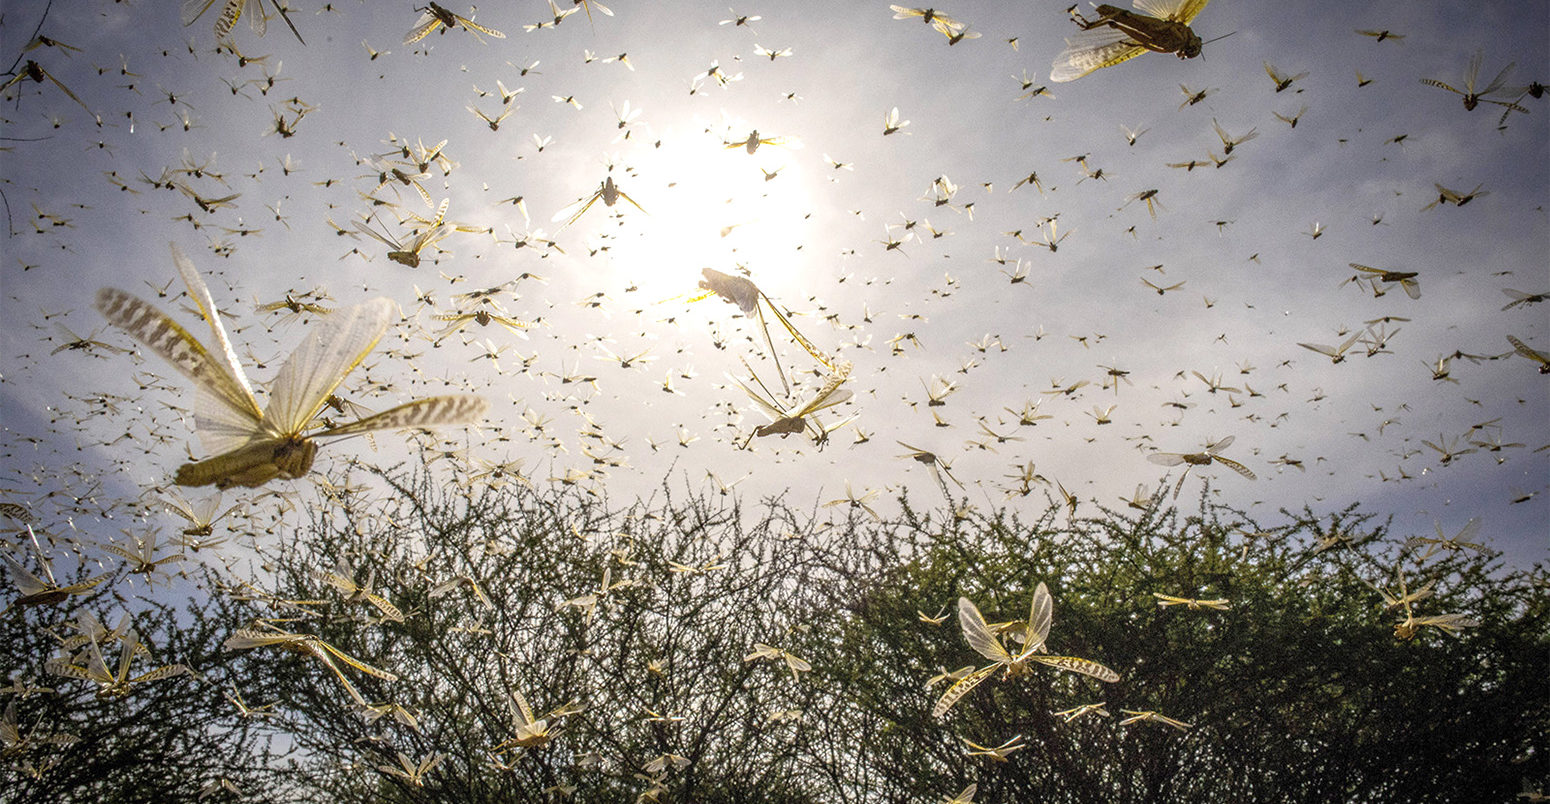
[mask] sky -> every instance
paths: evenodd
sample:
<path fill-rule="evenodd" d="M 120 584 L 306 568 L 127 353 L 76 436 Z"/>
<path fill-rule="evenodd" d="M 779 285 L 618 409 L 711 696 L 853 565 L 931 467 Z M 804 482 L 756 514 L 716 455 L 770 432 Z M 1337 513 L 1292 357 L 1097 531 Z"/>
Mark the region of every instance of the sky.
<path fill-rule="evenodd" d="M 1511 62 L 1508 101 L 1550 73 L 1550 8 L 1543 4 L 1209 3 L 1191 25 L 1208 43 L 1199 59 L 1148 53 L 1065 84 L 1048 81 L 1052 63 L 1076 30 L 1061 3 L 958 2 L 942 11 L 982 36 L 957 42 L 880 2 L 748 4 L 618 1 L 527 31 L 555 16 L 546 1 L 447 7 L 505 38 L 455 28 L 402 44 L 420 16 L 411 3 L 295 2 L 289 14 L 305 44 L 273 15 L 261 39 L 243 18 L 217 52 L 215 7 L 186 28 L 175 2 L 8 3 L 0 20 L 0 51 L 14 76 L 31 59 L 62 85 L 22 79 L 4 93 L 0 172 L 9 222 L 0 269 L 0 420 L 5 432 L 0 477 L 4 500 L 38 507 L 66 481 L 126 499 L 167 483 L 178 465 L 201 453 L 185 379 L 102 320 L 91 300 L 103 285 L 136 293 L 208 338 L 181 292 L 168 243 L 184 249 L 209 284 L 250 377 L 262 388 L 318 316 L 260 312 L 256 306 L 322 287 L 332 308 L 386 295 L 405 315 L 340 392 L 371 411 L 440 392 L 478 392 L 492 404 L 479 428 L 447 427 L 435 452 L 476 466 L 517 461 L 531 483 L 571 481 L 624 502 L 669 484 L 783 498 L 800 509 L 860 496 L 884 513 L 895 498 L 1038 511 L 1068 489 L 1086 514 L 1178 481 L 1148 453 L 1197 453 L 1215 441 L 1256 480 L 1217 464 L 1192 470 L 1181 494 L 1196 497 L 1206 476 L 1216 497 L 1276 526 L 1280 507 L 1330 512 L 1357 501 L 1414 536 L 1454 535 L 1478 517 L 1480 539 L 1516 567 L 1545 560 L 1550 518 L 1550 381 L 1506 337 L 1550 353 L 1549 304 L 1506 304 L 1549 289 L 1550 108 L 1529 95 L 1514 113 L 1421 83 L 1432 78 L 1463 89 L 1471 57 L 1481 52 L 1480 88 Z M 756 320 L 697 287 L 704 268 L 749 277 L 831 365 L 849 361 L 848 401 L 817 415 L 831 434 L 753 435 L 768 421 L 737 382 L 760 386 L 785 409 L 814 397 L 827 371 L 768 320 L 791 390 L 784 391 Z M 459 228 L 402 266 L 356 222 L 407 241 L 437 210 L 406 184 L 378 179 L 409 151 L 446 141 L 418 184 Z M 496 299 L 527 331 L 474 324 L 441 337 L 461 294 L 512 282 Z M 414 454 L 402 434 L 324 444 L 317 469 L 356 457 L 388 463 Z M 1351 282 L 1351 263 L 1417 274 L 1418 300 L 1396 283 Z M 566 222 L 609 178 L 629 197 Z M 941 486 L 916 450 L 930 451 L 960 485 Z M 1358 335 L 1340 363 L 1300 344 L 1337 346 Z M 1477 196 L 1438 206 L 1438 185 Z M 1226 163 L 1216 125 L 1238 142 Z M 1298 79 L 1279 92 L 1266 67 Z M 107 345 L 60 349 L 81 336 Z M 748 153 L 749 132 L 771 141 Z"/>

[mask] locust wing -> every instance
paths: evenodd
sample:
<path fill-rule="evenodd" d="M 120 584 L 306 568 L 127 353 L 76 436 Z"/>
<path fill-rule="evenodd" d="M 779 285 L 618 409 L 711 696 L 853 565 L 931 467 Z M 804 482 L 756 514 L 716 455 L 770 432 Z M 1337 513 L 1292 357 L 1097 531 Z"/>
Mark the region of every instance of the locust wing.
<path fill-rule="evenodd" d="M 1114 28 L 1104 27 L 1079 32 L 1066 39 L 1067 47 L 1054 60 L 1049 80 L 1056 82 L 1066 82 L 1073 81 L 1097 70 L 1119 64 L 1143 53 L 1145 49 L 1130 39 L 1127 33 Z"/>
<path fill-rule="evenodd" d="M 952 685 L 934 707 L 932 711 L 932 718 L 941 718 L 948 712 L 955 703 L 966 695 L 998 669 L 1001 664 L 993 664 L 982 668 L 961 679 Z"/>
<path fill-rule="evenodd" d="M 289 358 L 277 374 L 266 417 L 274 428 L 287 435 L 299 435 L 325 404 L 328 396 L 374 347 L 386 329 L 393 310 L 393 302 L 383 297 L 366 303 L 331 313 L 308 333 L 304 342 Z"/>
<path fill-rule="evenodd" d="M 1134 0 L 1134 6 L 1143 13 L 1158 18 L 1188 24 L 1200 13 L 1210 0 Z"/>
<path fill-rule="evenodd" d="M 194 382 L 196 387 L 196 426 L 208 451 L 216 453 L 232 450 L 264 432 L 263 415 L 238 368 L 234 374 L 235 358 L 232 352 L 224 362 L 214 356 L 184 328 L 150 304 L 129 293 L 113 288 L 103 288 L 97 292 L 95 306 L 107 320 L 159 355 L 176 369 Z M 220 340 L 225 337 L 216 324 Z M 196 302 L 203 304 L 195 290 Z M 227 341 L 223 351 L 231 348 Z"/>
<path fill-rule="evenodd" d="M 1053 612 L 1052 598 L 1045 584 L 1041 581 L 1037 586 L 1030 605 L 1030 616 L 1022 654 L 1026 656 L 1043 651 L 1045 643 L 1052 624 Z"/>
<path fill-rule="evenodd" d="M 374 431 L 453 424 L 467 424 L 477 422 L 488 409 L 489 403 L 485 398 L 475 395 L 445 395 L 411 401 L 366 418 L 315 434 L 316 437 L 339 437 L 362 434 Z"/>
<path fill-rule="evenodd" d="M 966 640 L 972 648 L 985 657 L 999 663 L 1010 663 L 1013 658 L 991 631 L 982 615 L 973 602 L 965 597 L 960 597 L 958 604 L 959 620 Z"/>
<path fill-rule="evenodd" d="M 1117 682 L 1120 677 L 1115 671 L 1099 663 L 1078 657 L 1033 655 L 1030 659 L 1052 667 L 1082 674 L 1107 682 Z"/>

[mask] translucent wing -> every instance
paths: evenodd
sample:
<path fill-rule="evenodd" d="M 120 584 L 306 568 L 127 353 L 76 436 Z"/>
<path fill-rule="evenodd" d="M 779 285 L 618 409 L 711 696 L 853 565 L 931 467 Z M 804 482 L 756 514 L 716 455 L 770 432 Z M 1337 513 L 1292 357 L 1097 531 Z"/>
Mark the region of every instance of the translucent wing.
<path fill-rule="evenodd" d="M 1143 13 L 1157 18 L 1187 23 L 1191 22 L 1203 9 L 1209 0 L 1134 0 L 1134 6 Z"/>
<path fill-rule="evenodd" d="M 1240 463 L 1236 461 L 1217 455 L 1213 459 L 1218 463 L 1223 464 L 1251 481 L 1256 479 L 1255 473 Z"/>
<path fill-rule="evenodd" d="M 483 417 L 489 406 L 488 400 L 476 395 L 447 395 L 415 400 L 369 417 L 315 434 L 317 438 L 350 436 L 374 431 L 440 425 L 473 423 Z"/>
<path fill-rule="evenodd" d="M 11 574 L 12 581 L 24 597 L 36 595 L 51 590 L 51 586 L 32 573 L 8 554 L 0 553 L 0 560 L 4 561 Z"/>
<path fill-rule="evenodd" d="M 378 669 L 352 657 L 329 644 L 321 640 L 315 640 L 315 644 L 319 646 L 350 666 L 364 673 L 389 681 L 398 681 L 398 676 L 390 672 Z"/>
<path fill-rule="evenodd" d="M 1086 675 L 1107 682 L 1117 682 L 1120 677 L 1116 672 L 1105 666 L 1087 659 L 1065 656 L 1052 656 L 1034 655 L 1031 659 L 1046 665 L 1069 671 Z"/>
<path fill-rule="evenodd" d="M 1031 600 L 1028 636 L 1024 644 L 1024 654 L 1030 654 L 1042 650 L 1052 624 L 1053 612 L 1052 598 L 1045 584 L 1040 581 Z"/>
<path fill-rule="evenodd" d="M 52 674 L 86 681 L 99 681 L 98 676 L 90 669 L 71 664 L 67 658 L 57 658 L 48 660 L 45 664 L 45 669 Z"/>
<path fill-rule="evenodd" d="M 1453 541 L 1457 543 L 1463 543 L 1468 542 L 1477 537 L 1481 526 L 1481 520 L 1478 516 L 1468 520 L 1458 534 L 1454 537 Z"/>
<path fill-rule="evenodd" d="M 118 669 L 114 678 L 119 681 L 126 681 L 129 677 L 129 672 L 135 653 L 139 650 L 140 646 L 138 635 L 131 630 L 123 638 Z"/>
<path fill-rule="evenodd" d="M 225 40 L 243 13 L 244 0 L 227 0 L 216 21 L 214 29 L 215 35 L 218 40 Z M 256 28 L 261 23 L 254 23 Z M 257 16 L 262 17 L 261 13 Z"/>
<path fill-rule="evenodd" d="M 973 603 L 965 597 L 960 597 L 958 605 L 960 625 L 970 646 L 987 658 L 997 662 L 1008 663 L 1012 661 L 1012 657 L 991 632 L 981 613 Z"/>
<path fill-rule="evenodd" d="M 263 37 L 267 29 L 267 20 L 262 8 L 262 0 L 247 0 L 244 14 L 248 17 L 251 30 L 259 37 Z"/>
<path fill-rule="evenodd" d="M 1171 453 L 1152 453 L 1147 455 L 1148 461 L 1158 465 L 1169 466 L 1176 466 L 1185 462 L 1182 455 Z"/>
<path fill-rule="evenodd" d="M 494 38 L 501 39 L 507 38 L 505 34 L 497 30 L 486 27 L 465 18 L 459 17 L 459 22 L 466 27 L 486 34 Z"/>
<path fill-rule="evenodd" d="M 793 414 L 794 417 L 801 418 L 819 411 L 845 403 L 853 397 L 853 392 L 848 389 L 837 389 L 839 382 L 843 382 L 843 378 L 836 378 L 819 391 L 812 401 L 805 404 Z"/>
<path fill-rule="evenodd" d="M 525 725 L 534 723 L 535 719 L 529 704 L 520 691 L 513 690 L 512 695 L 520 711 L 520 713 Z"/>
<path fill-rule="evenodd" d="M 199 18 L 216 0 L 185 0 L 182 6 L 182 22 L 185 26 L 189 26 Z"/>
<path fill-rule="evenodd" d="M 598 200 L 603 196 L 600 190 L 584 202 L 579 201 L 574 204 L 563 209 L 552 218 L 552 222 L 556 222 L 566 217 L 567 213 L 577 204 L 582 204 L 574 214 L 570 214 L 567 220 L 560 228 L 561 231 L 572 224 L 577 220 Z"/>
<path fill-rule="evenodd" d="M 363 304 L 331 313 L 309 332 L 304 342 L 288 359 L 277 375 L 267 414 L 268 421 L 282 433 L 299 434 L 324 405 L 328 396 L 374 347 L 386 329 L 394 304 L 384 297 Z"/>
<path fill-rule="evenodd" d="M 1229 435 L 1217 441 L 1208 444 L 1206 450 L 1210 454 L 1214 455 L 1218 452 L 1230 446 L 1235 440 L 1235 435 Z"/>
<path fill-rule="evenodd" d="M 195 387 L 195 428 L 207 452 L 218 454 L 236 450 L 256 439 L 273 439 L 276 435 L 269 423 L 260 418 L 256 421 L 251 418 L 249 410 L 233 408 L 218 389 L 203 385 Z"/>
<path fill-rule="evenodd" d="M 1116 65 L 1143 53 L 1145 49 L 1129 39 L 1126 33 L 1114 28 L 1104 27 L 1080 32 L 1066 39 L 1067 48 L 1054 59 L 1050 79 L 1056 82 L 1067 82 L 1075 80 L 1099 69 Z"/>
<path fill-rule="evenodd" d="M 233 376 L 227 365 L 216 359 L 185 329 L 151 305 L 128 293 L 112 288 L 102 288 L 96 295 L 95 306 L 107 320 L 159 355 L 196 384 L 196 410 L 197 426 L 208 450 L 219 453 L 234 448 L 263 430 L 263 415 L 246 384 Z"/>
<path fill-rule="evenodd" d="M 1513 345 L 1516 352 L 1530 359 L 1543 364 L 1549 359 L 1545 354 L 1537 351 L 1513 335 L 1506 335 L 1507 340 Z"/>
<path fill-rule="evenodd" d="M 1508 77 L 1515 66 L 1515 62 L 1509 64 L 1501 70 L 1491 82 L 1485 87 L 1477 91 L 1477 94 L 1482 96 L 1494 93 L 1499 90 L 1506 82 Z"/>
<path fill-rule="evenodd" d="M 440 19 L 426 11 L 403 40 L 403 45 L 411 45 L 423 39 L 441 24 Z"/>
<path fill-rule="evenodd" d="M 932 714 L 934 718 L 942 718 L 954 704 L 966 695 L 998 669 L 1002 665 L 992 664 L 980 669 L 958 681 L 949 688 L 933 709 Z"/>
<path fill-rule="evenodd" d="M 741 380 L 733 376 L 732 379 L 743 389 L 763 412 L 773 420 L 780 420 L 788 417 L 787 412 L 770 403 L 774 400 L 768 400 Z"/>
<path fill-rule="evenodd" d="M 171 249 L 175 264 L 201 314 L 210 326 L 219 350 L 216 356 L 224 362 L 224 367 L 234 380 L 242 389 L 252 408 L 258 410 L 251 387 L 242 369 L 234 349 L 219 319 L 219 313 L 207 286 L 193 264 L 177 244 L 173 243 Z"/>

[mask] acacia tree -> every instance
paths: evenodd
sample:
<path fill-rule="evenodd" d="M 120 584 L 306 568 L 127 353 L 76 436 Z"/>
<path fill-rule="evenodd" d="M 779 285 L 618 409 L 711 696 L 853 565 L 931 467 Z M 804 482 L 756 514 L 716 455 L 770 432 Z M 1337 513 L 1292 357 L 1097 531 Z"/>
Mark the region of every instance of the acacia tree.
<path fill-rule="evenodd" d="M 413 474 L 370 470 L 322 484 L 332 499 L 263 539 L 252 574 L 207 566 L 186 605 L 141 600 L 138 626 L 156 652 L 145 663 L 184 662 L 197 673 L 135 687 L 127 697 L 97 700 L 90 685 L 63 679 L 56 695 L 15 700 L 27 746 L 5 747 L 15 800 L 190 800 L 227 778 L 249 799 L 343 801 L 653 800 L 658 801 L 925 801 L 978 784 L 978 801 L 1499 800 L 1546 780 L 1550 632 L 1543 571 L 1506 572 L 1489 553 L 1413 546 L 1358 510 L 1282 512 L 1272 529 L 1203 495 L 1196 514 L 1155 499 L 1146 508 L 1081 516 L 1054 503 L 1027 523 L 1005 511 L 916 512 L 905 499 L 896 518 L 825 520 L 771 501 L 750 509 L 728 494 L 661 491 L 656 498 L 620 508 L 573 485 L 542 489 L 421 470 Z M 1041 581 L 1053 595 L 1049 652 L 1094 660 L 1120 673 L 1112 685 L 1040 665 L 1021 679 L 989 678 L 938 721 L 929 714 L 948 682 L 924 688 L 936 673 L 989 663 L 966 645 L 954 612 L 961 595 L 1015 635 Z M 38 680 L 70 613 L 38 606 L 7 618 L 0 668 L 25 685 Z M 1454 638 L 1424 624 L 1407 640 L 1395 624 L 1442 613 L 1473 623 Z M 999 760 L 966 754 L 964 739 L 992 747 L 1014 738 L 1025 747 Z M 110 616 L 117 581 L 70 605 Z M 1153 711 L 1192 725 L 1183 731 L 1152 720 L 1120 725 L 1124 710 Z M 1160 606 L 1154 594 L 1225 601 L 1225 609 Z M 76 735 L 47 769 L 37 765 L 50 733 Z M 239 691 L 253 710 L 245 716 L 224 697 Z M 281 645 L 249 646 L 284 630 Z M 1104 709 L 1059 716 L 1087 703 Z"/>
<path fill-rule="evenodd" d="M 225 697 L 235 668 L 220 651 L 230 619 L 220 613 L 219 599 L 202 595 L 173 605 L 126 581 L 126 569 L 120 568 L 86 594 L 53 604 L 12 608 L 0 621 L 0 675 L 7 679 L 3 749 L 0 753 L 0 801 L 17 802 L 113 801 L 157 803 L 235 800 L 262 802 L 291 800 L 297 793 L 282 773 L 289 751 L 266 724 L 242 717 Z M 78 641 L 96 623 L 115 630 L 126 612 L 141 643 L 128 675 L 132 678 L 163 665 L 183 664 L 190 672 L 156 681 L 131 685 L 126 693 L 98 695 L 101 686 L 49 672 L 49 659 L 67 658 L 87 647 Z M 120 642 L 115 637 L 99 646 L 110 671 L 119 671 Z M 60 584 L 79 583 L 98 568 L 81 561 Z M 14 600 L 17 592 L 9 579 L 0 582 L 0 599 Z"/>
<path fill-rule="evenodd" d="M 543 492 L 515 485 L 468 492 L 423 473 L 415 476 L 379 475 L 387 491 L 317 510 L 310 528 L 285 539 L 268 563 L 274 571 L 253 601 L 321 600 L 288 629 L 315 635 L 359 661 L 398 675 L 391 682 L 344 670 L 367 704 L 363 708 L 320 663 L 277 656 L 260 664 L 253 694 L 282 702 L 297 742 L 313 760 L 298 770 L 306 785 L 337 800 L 508 801 L 571 793 L 587 800 L 622 800 L 644 793 L 663 800 L 795 801 L 807 798 L 791 773 L 808 740 L 813 686 L 783 661 L 745 660 L 759 643 L 782 649 L 796 643 L 830 573 L 806 540 L 786 538 L 807 526 L 776 505 L 748 517 L 731 498 L 659 499 L 610 512 L 605 501 L 566 486 Z M 401 623 L 385 617 L 382 609 L 331 590 L 316 574 L 343 566 L 403 614 Z M 521 745 L 524 722 L 514 692 L 532 705 L 534 719 L 547 720 L 549 737 Z M 440 753 L 433 771 L 418 779 L 405 778 L 400 753 L 414 766 Z"/>
<path fill-rule="evenodd" d="M 840 800 L 917 800 L 977 782 L 981 801 L 1506 800 L 1527 780 L 1546 781 L 1550 632 L 1543 571 L 1505 572 L 1490 554 L 1458 552 L 1426 561 L 1354 507 L 1329 516 L 1282 511 L 1286 524 L 1267 534 L 1244 514 L 1204 500 L 1199 515 L 1187 516 L 1157 500 L 1137 516 L 1104 509 L 1091 519 L 1064 518 L 1054 505 L 1029 526 L 996 513 L 937 523 L 909 512 L 882 538 L 856 544 L 849 565 L 869 568 L 833 598 L 833 651 L 811 651 L 848 749 L 813 758 L 815 771 L 834 782 L 828 794 Z M 938 723 L 927 714 L 945 685 L 927 693 L 920 682 L 934 668 L 987 663 L 965 645 L 954 618 L 935 627 L 919 617 L 966 594 L 993 620 L 1024 617 L 1033 587 L 1047 581 L 1056 603 L 1049 651 L 1097 659 L 1122 675 L 1112 686 L 1047 668 L 1010 683 L 986 681 Z M 1403 610 L 1387 611 L 1377 587 L 1395 588 L 1396 564 L 1410 573 L 1412 590 L 1434 580 L 1435 596 L 1412 603 L 1415 615 L 1459 613 L 1479 623 L 1453 638 L 1426 626 L 1410 641 L 1395 635 Z M 1018 735 L 1028 747 L 1005 761 L 966 756 L 960 738 L 991 746 Z M 1194 725 L 1184 732 L 1146 720 L 1119 727 L 1121 709 L 1155 711 Z M 1159 605 L 1153 593 L 1229 601 L 1226 611 Z M 1110 716 L 1091 713 L 1068 722 L 1052 713 L 1104 702 Z"/>

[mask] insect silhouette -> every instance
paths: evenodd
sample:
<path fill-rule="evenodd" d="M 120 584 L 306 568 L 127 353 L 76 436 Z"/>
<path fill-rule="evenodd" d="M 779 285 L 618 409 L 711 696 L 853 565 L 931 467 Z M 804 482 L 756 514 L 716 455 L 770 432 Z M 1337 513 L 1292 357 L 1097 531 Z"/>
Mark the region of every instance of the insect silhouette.
<path fill-rule="evenodd" d="M 1235 436 L 1228 436 L 1217 441 L 1208 443 L 1204 451 L 1190 454 L 1168 453 L 1152 453 L 1147 456 L 1148 460 L 1155 464 L 1172 467 L 1183 464 L 1186 468 L 1176 484 L 1172 498 L 1177 498 L 1190 468 L 1197 466 L 1205 466 L 1215 462 L 1223 464 L 1250 480 L 1256 479 L 1256 475 L 1245 466 L 1233 460 L 1225 458 L 1218 454 L 1233 443 Z"/>
<path fill-rule="evenodd" d="M 84 666 L 77 664 L 69 657 L 57 657 L 46 662 L 45 667 L 50 673 L 93 682 L 98 685 L 97 698 L 102 699 L 122 697 L 130 694 L 132 686 L 188 673 L 188 668 L 181 664 L 165 665 L 131 678 L 129 674 L 133 659 L 138 652 L 149 651 L 140 641 L 135 632 L 131 630 L 121 637 L 121 649 L 116 671 L 108 666 L 97 640 L 92 638 L 86 651 Z"/>
<path fill-rule="evenodd" d="M 1346 352 L 1360 339 L 1361 333 L 1355 333 L 1339 346 L 1335 347 L 1323 344 L 1303 343 L 1297 345 L 1330 357 L 1333 365 L 1344 362 L 1346 358 Z"/>
<path fill-rule="evenodd" d="M 1210 609 L 1225 610 L 1229 609 L 1229 601 L 1225 599 L 1216 599 L 1208 600 L 1180 597 L 1158 593 L 1153 593 L 1158 600 L 1158 608 L 1165 608 L 1176 605 L 1183 605 L 1192 610 Z"/>
<path fill-rule="evenodd" d="M 1180 59 L 1194 58 L 1202 53 L 1202 40 L 1188 25 L 1205 6 L 1209 0 L 1135 0 L 1134 4 L 1141 14 L 1107 4 L 1096 6 L 1097 17 L 1089 20 L 1072 7 L 1069 11 L 1073 20 L 1082 30 L 1066 40 L 1067 48 L 1055 58 L 1049 79 L 1058 82 L 1073 81 L 1099 69 L 1120 64 L 1146 51 L 1177 54 Z"/>
<path fill-rule="evenodd" d="M 263 8 L 263 0 L 224 0 L 220 14 L 213 29 L 217 40 L 226 41 L 236 25 L 245 15 L 253 32 L 261 38 L 266 34 L 267 21 Z M 189 26 L 196 22 L 217 0 L 185 0 L 181 9 L 183 25 Z M 300 42 L 305 43 L 289 16 L 289 10 L 284 3 L 272 2 L 276 11 Z"/>
<path fill-rule="evenodd" d="M 1154 711 L 1121 709 L 1120 711 L 1127 716 L 1119 721 L 1119 725 L 1126 725 L 1137 722 L 1144 721 L 1155 722 L 1175 728 L 1181 731 L 1187 731 L 1192 725 L 1160 714 Z"/>
<path fill-rule="evenodd" d="M 4 562 L 10 574 L 12 581 L 20 595 L 14 599 L 0 615 L 7 614 L 13 607 L 52 605 L 63 602 L 71 595 L 84 593 L 111 577 L 112 571 L 102 573 L 73 584 L 61 585 L 54 579 L 51 562 L 38 547 L 34 533 L 33 544 L 43 572 L 43 577 L 34 574 L 8 554 L 0 553 L 0 561 Z M 27 531 L 32 534 L 30 524 Z"/>
<path fill-rule="evenodd" d="M 1373 281 L 1398 282 L 1410 298 L 1419 299 L 1421 294 L 1417 280 L 1418 272 L 1404 272 L 1375 268 L 1355 263 L 1349 263 L 1350 267 L 1358 271 L 1368 274 Z"/>
<path fill-rule="evenodd" d="M 621 198 L 628 202 L 642 212 L 646 213 L 643 207 L 617 187 L 610 174 L 591 196 L 578 200 L 555 215 L 552 220 L 557 221 L 566 217 L 565 223 L 556 230 L 556 234 L 571 225 L 577 220 L 597 201 L 601 199 L 607 207 L 614 207 Z M 576 212 L 567 217 L 566 213 L 576 205 L 580 205 Z"/>
<path fill-rule="evenodd" d="M 950 687 L 933 709 L 932 717 L 942 718 L 955 703 L 966 695 L 998 669 L 1005 668 L 1005 677 L 1009 679 L 1029 673 L 1033 662 L 1087 675 L 1105 682 L 1116 682 L 1121 677 L 1105 665 L 1078 657 L 1044 655 L 1045 643 L 1053 618 L 1053 602 L 1046 585 L 1041 581 L 1036 588 L 1031 602 L 1029 619 L 1023 626 L 1023 648 L 1015 657 L 993 632 L 975 605 L 964 596 L 959 599 L 959 620 L 966 639 L 971 647 L 994 663 L 963 677 Z"/>
<path fill-rule="evenodd" d="M 1527 113 L 1527 109 L 1511 101 L 1489 98 L 1488 96 L 1502 91 L 1515 63 L 1510 63 L 1499 72 L 1492 81 L 1482 88 L 1477 88 L 1478 75 L 1483 61 L 1483 51 L 1477 51 L 1470 61 L 1464 76 L 1464 89 L 1462 90 L 1436 79 L 1420 79 L 1421 83 L 1461 95 L 1465 110 L 1473 111 L 1481 101 L 1506 107 L 1512 110 Z"/>
<path fill-rule="evenodd" d="M 0 87 L 1 94 L 25 79 L 29 79 L 37 83 L 41 83 L 46 79 L 51 82 L 89 113 L 93 114 L 92 110 L 62 82 L 33 60 L 27 60 L 21 70 Z"/>
<path fill-rule="evenodd" d="M 396 681 L 399 677 L 393 673 L 371 666 L 345 653 L 316 635 L 288 632 L 266 622 L 259 622 L 266 628 L 238 628 L 222 645 L 227 650 L 242 650 L 258 647 L 275 646 L 287 651 L 315 657 L 332 671 L 356 703 L 365 707 L 366 701 L 337 665 L 334 658 L 361 672 L 388 681 Z"/>
<path fill-rule="evenodd" d="M 700 301 L 714 294 L 737 306 L 743 315 L 757 321 L 785 393 L 789 394 L 790 386 L 775 349 L 764 310 L 768 310 L 800 347 L 832 374 L 849 372 L 842 362 L 828 356 L 797 329 L 775 303 L 754 283 L 745 277 L 727 274 L 711 268 L 701 270 L 704 277 L 698 284 L 705 293 L 689 299 L 690 302 Z"/>
<path fill-rule="evenodd" d="M 1534 349 L 1513 335 L 1506 335 L 1507 340 L 1514 346 L 1514 352 L 1508 354 L 1518 354 L 1531 360 L 1538 364 L 1538 372 L 1542 374 L 1550 374 L 1550 355 Z"/>
<path fill-rule="evenodd" d="M 212 457 L 180 467 L 175 477 L 178 485 L 259 486 L 277 478 L 298 479 L 310 470 L 317 450 L 316 438 L 336 438 L 380 430 L 477 421 L 489 405 L 482 397 L 467 395 L 443 396 L 417 400 L 342 426 L 311 432 L 313 418 L 322 410 L 330 394 L 376 345 L 394 314 L 393 302 L 381 298 L 327 315 L 283 365 L 271 389 L 267 411 L 260 408 L 220 319 L 211 294 L 190 260 L 173 244 L 173 258 L 199 310 L 213 332 L 220 356 L 215 356 L 181 326 L 153 306 L 115 287 L 99 289 L 94 306 L 112 323 L 161 356 L 196 384 L 196 429 Z"/>
<path fill-rule="evenodd" d="M 506 38 L 504 33 L 478 24 L 430 1 L 427 6 L 419 9 L 423 14 L 403 40 L 404 46 L 417 43 L 439 27 L 444 27 L 449 30 L 460 25 L 472 32 L 481 32 L 498 39 Z"/>
<path fill-rule="evenodd" d="M 750 397 L 765 415 L 771 419 L 771 423 L 757 427 L 749 438 L 799 433 L 811 427 L 818 442 L 823 442 L 831 431 L 843 425 L 827 426 L 819 424 L 814 414 L 825 409 L 845 403 L 852 398 L 853 392 L 840 386 L 848 379 L 848 374 L 831 375 L 812 398 L 788 409 L 770 396 L 763 395 L 738 379 L 733 379 Z"/>
<path fill-rule="evenodd" d="M 1461 207 L 1473 200 L 1490 194 L 1489 191 L 1481 191 L 1483 184 L 1479 184 L 1467 193 L 1449 189 L 1439 184 L 1433 183 L 1439 194 L 1437 199 L 1423 207 L 1420 211 L 1427 211 L 1439 205 L 1451 204 Z"/>

